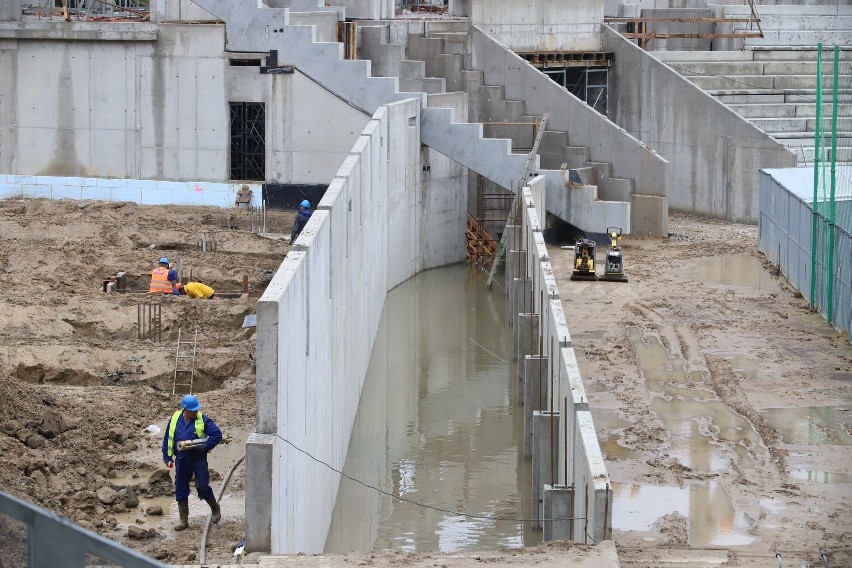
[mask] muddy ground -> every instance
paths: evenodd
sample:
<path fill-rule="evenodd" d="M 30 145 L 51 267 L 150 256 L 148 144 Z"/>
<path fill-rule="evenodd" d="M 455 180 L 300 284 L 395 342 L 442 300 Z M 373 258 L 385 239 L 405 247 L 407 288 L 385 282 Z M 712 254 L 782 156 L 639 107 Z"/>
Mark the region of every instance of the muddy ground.
<path fill-rule="evenodd" d="M 159 451 L 164 426 L 179 398 L 171 394 L 177 330 L 200 331 L 196 389 L 207 413 L 224 429 L 225 443 L 210 456 L 214 490 L 243 451 L 243 443 L 254 422 L 254 329 L 242 329 L 243 316 L 253 313 L 264 284 L 262 272 L 275 269 L 289 248 L 283 242 L 228 228 L 226 211 L 211 208 L 142 206 L 126 203 L 13 200 L 0 202 L 0 310 L 0 452 L 0 488 L 44 506 L 110 538 L 171 564 L 194 563 L 208 507 L 191 496 L 190 529 L 177 534 L 170 528 L 177 516 Z M 738 547 L 719 547 L 732 565 L 768 566 L 766 553 L 777 547 L 788 558 L 807 558 L 815 566 L 819 547 L 829 550 L 835 566 L 852 565 L 848 542 L 852 527 L 850 484 L 799 480 L 791 473 L 803 469 L 852 474 L 851 427 L 848 411 L 814 445 L 789 441 L 765 414 L 766 409 L 827 406 L 848 410 L 852 404 L 852 348 L 781 281 L 776 291 L 724 284 L 695 274 L 690 267 L 724 255 L 758 259 L 755 227 L 673 215 L 670 239 L 628 237 L 624 242 L 630 280 L 628 284 L 569 282 L 570 253 L 555 247 L 550 248 L 577 354 L 586 383 L 613 482 L 682 487 L 714 483 L 724 488 L 738 514 L 752 523 L 740 529 L 753 540 Z M 162 299 L 162 343 L 137 339 L 137 306 L 145 294 L 107 294 L 99 290 L 103 279 L 119 270 L 129 271 L 131 287 L 142 290 L 157 259 L 166 254 L 195 276 L 220 291 L 238 291 L 246 273 L 253 289 L 248 298 L 205 301 L 171 297 Z M 716 401 L 735 414 L 733 433 L 721 430 L 712 419 L 694 419 L 696 432 L 709 440 L 718 459 L 706 467 L 686 462 L 658 403 L 677 399 L 679 388 L 701 393 L 698 402 Z M 614 539 L 623 565 L 657 565 L 650 557 L 696 545 L 687 518 L 666 514 L 649 531 L 615 530 Z M 225 562 L 244 531 L 244 468 L 237 467 L 223 502 L 223 521 L 210 532 L 207 561 Z M 634 343 L 653 345 L 656 341 L 686 377 L 659 384 L 644 381 Z M 537 564 L 569 557 L 553 547 L 525 553 L 497 551 L 482 561 Z M 397 555 L 376 554 L 336 562 L 380 565 L 438 562 L 427 554 L 401 561 Z M 270 230 L 288 234 L 293 213 L 271 215 Z M 195 244 L 204 232 L 218 241 L 216 253 L 197 253 Z M 743 360 L 760 362 L 743 371 Z M 583 546 L 571 552 L 583 558 Z"/>
<path fill-rule="evenodd" d="M 623 243 L 630 283 L 570 281 L 573 252 L 552 246 L 550 251 L 573 341 L 612 482 L 637 492 L 647 485 L 690 490 L 690 518 L 706 518 L 719 534 L 698 534 L 702 527 L 690 525 L 686 514 L 663 515 L 649 530 L 619 530 L 619 519 L 614 519 L 614 538 L 623 561 L 643 557 L 647 547 L 714 546 L 731 549 L 732 564 L 764 566 L 775 565 L 774 549 L 780 551 L 785 565 L 799 565 L 800 559 L 820 566 L 819 548 L 827 550 L 833 566 L 849 566 L 852 529 L 852 411 L 852 350 L 846 338 L 824 322 L 757 251 L 757 227 L 673 214 L 668 239 L 627 237 Z M 809 433 L 791 431 L 803 414 L 813 413 Z M 705 511 L 700 496 L 707 486 L 722 496 L 708 499 Z"/>

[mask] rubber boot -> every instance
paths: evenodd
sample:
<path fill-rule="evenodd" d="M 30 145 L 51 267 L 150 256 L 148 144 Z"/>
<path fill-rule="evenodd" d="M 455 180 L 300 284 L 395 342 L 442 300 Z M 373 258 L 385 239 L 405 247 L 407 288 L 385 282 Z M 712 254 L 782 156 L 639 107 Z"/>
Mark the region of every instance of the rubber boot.
<path fill-rule="evenodd" d="M 173 527 L 175 531 L 181 531 L 189 527 L 188 523 L 189 511 L 188 501 L 178 501 L 178 507 L 180 519 L 180 523 Z"/>
<path fill-rule="evenodd" d="M 217 523 L 221 520 L 220 507 L 215 498 L 215 496 L 212 496 L 204 500 L 210 505 L 211 513 L 211 519 L 213 523 Z"/>

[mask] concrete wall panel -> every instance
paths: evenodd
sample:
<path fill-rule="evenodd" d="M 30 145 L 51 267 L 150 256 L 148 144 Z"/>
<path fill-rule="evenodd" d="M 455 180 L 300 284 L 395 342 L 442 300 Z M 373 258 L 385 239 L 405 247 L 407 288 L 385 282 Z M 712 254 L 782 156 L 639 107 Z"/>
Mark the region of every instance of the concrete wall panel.
<path fill-rule="evenodd" d="M 599 25 L 603 22 L 604 0 L 547 0 L 535 2 L 517 2 L 513 0 L 471 0 L 469 6 L 471 22 L 496 38 L 513 51 L 600 51 Z"/>

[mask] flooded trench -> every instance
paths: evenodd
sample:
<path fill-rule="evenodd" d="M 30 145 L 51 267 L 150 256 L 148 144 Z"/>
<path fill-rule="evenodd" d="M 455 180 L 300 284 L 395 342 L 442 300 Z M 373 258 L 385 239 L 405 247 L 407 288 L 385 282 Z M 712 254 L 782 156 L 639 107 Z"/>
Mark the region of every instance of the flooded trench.
<path fill-rule="evenodd" d="M 460 552 L 537 545 L 541 534 L 529 530 L 530 506 L 530 464 L 522 458 L 523 411 L 514 402 L 515 364 L 511 362 L 512 331 L 505 323 L 506 298 L 499 292 L 484 292 L 485 275 L 473 267 L 458 265 L 423 272 L 391 291 L 387 296 L 343 472 L 358 483 L 343 477 L 326 546 L 326 553 L 379 550 Z"/>

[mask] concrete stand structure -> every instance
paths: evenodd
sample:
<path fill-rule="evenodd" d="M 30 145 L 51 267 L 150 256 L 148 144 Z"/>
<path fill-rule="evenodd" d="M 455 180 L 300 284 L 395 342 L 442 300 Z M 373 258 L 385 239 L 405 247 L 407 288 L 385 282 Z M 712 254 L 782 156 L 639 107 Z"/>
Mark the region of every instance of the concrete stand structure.
<path fill-rule="evenodd" d="M 530 435 L 530 439 L 534 444 L 531 451 L 532 467 L 532 490 L 531 494 L 533 517 L 532 529 L 539 530 L 553 518 L 550 514 L 545 513 L 543 502 L 545 488 L 557 482 L 557 471 L 559 420 L 559 413 L 536 411 L 532 412 Z M 566 539 L 570 538 L 566 531 L 561 538 Z M 551 538 L 544 538 L 544 540 L 554 540 Z"/>

